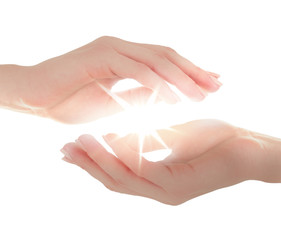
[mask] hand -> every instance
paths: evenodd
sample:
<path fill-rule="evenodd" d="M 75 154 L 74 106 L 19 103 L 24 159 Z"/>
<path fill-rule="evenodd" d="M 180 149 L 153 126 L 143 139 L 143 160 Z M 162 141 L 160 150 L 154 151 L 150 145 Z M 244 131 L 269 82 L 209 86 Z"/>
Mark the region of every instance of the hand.
<path fill-rule="evenodd" d="M 197 67 L 189 61 L 182 57 L 173 50 L 169 48 L 161 46 L 135 43 L 129 42 L 113 37 L 102 37 L 84 46 L 59 57 L 55 57 L 32 67 L 21 68 L 16 75 L 23 81 L 15 83 L 18 86 L 14 86 L 19 104 L 23 108 L 27 108 L 30 112 L 52 118 L 65 123 L 75 123 L 86 122 L 121 111 L 122 107 L 112 97 L 110 91 L 112 87 L 117 81 L 127 78 L 133 78 L 143 85 L 143 87 L 119 93 L 118 96 L 130 102 L 140 101 L 142 102 L 148 99 L 152 91 L 156 91 L 161 99 L 174 104 L 178 99 L 177 95 L 171 90 L 167 83 L 168 82 L 174 85 L 187 96 L 195 100 L 201 100 L 205 97 L 207 92 L 217 91 L 221 84 L 217 79 L 219 76 L 213 73 L 207 72 Z M 10 84 L 15 81 L 9 80 Z"/>
<path fill-rule="evenodd" d="M 253 179 L 271 182 L 281 182 L 281 166 L 280 151 L 281 141 L 235 127 L 217 120 L 199 120 L 158 131 L 159 135 L 172 152 L 165 160 L 157 162 L 151 162 L 140 156 L 138 148 L 138 136 L 130 135 L 121 138 L 113 134 L 105 135 L 105 140 L 115 153 L 117 157 L 108 152 L 92 137 L 88 135 L 81 136 L 76 143 L 68 143 L 62 150 L 66 155 L 64 160 L 77 165 L 81 167 L 111 190 L 122 193 L 142 196 L 154 199 L 167 204 L 176 205 L 203 194 L 247 180 Z M 146 137 L 143 147 L 144 152 L 151 151 L 163 148 L 162 144 L 152 137 Z"/>

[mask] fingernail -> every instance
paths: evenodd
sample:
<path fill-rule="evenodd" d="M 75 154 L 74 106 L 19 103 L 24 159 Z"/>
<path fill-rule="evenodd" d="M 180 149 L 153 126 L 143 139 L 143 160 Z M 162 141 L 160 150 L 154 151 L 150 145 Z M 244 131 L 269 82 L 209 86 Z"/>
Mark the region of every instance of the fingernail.
<path fill-rule="evenodd" d="M 79 139 L 76 139 L 75 141 L 76 145 L 86 152 L 86 150 L 82 143 Z"/>
<path fill-rule="evenodd" d="M 207 72 L 208 74 L 213 76 L 217 78 L 221 77 L 220 76 L 219 74 L 212 72 Z"/>
<path fill-rule="evenodd" d="M 219 87 L 223 85 L 222 84 L 221 82 L 217 80 L 217 78 L 211 75 L 209 75 L 210 79 L 215 83 L 215 85 Z"/>
<path fill-rule="evenodd" d="M 64 161 L 69 163 L 73 163 L 73 161 L 65 156 L 65 157 L 62 158 L 63 161 L 64 159 Z"/>
<path fill-rule="evenodd" d="M 200 97 L 198 99 L 199 101 L 204 99 L 207 95 L 208 94 L 199 87 L 198 89 L 200 94 Z"/>
<path fill-rule="evenodd" d="M 108 143 L 111 142 L 117 138 L 119 136 L 116 134 L 111 133 L 103 136 L 104 140 Z"/>
<path fill-rule="evenodd" d="M 64 158 L 66 158 L 70 160 L 72 160 L 72 157 L 71 156 L 66 149 L 62 148 L 60 151 L 64 154 Z M 64 160 L 64 159 L 63 158 L 63 160 Z"/>
<path fill-rule="evenodd" d="M 104 148 L 103 147 L 93 136 L 89 135 L 82 135 L 84 136 L 80 136 L 79 139 L 76 140 L 76 142 L 85 152 L 89 152 L 94 149 L 100 148 Z"/>

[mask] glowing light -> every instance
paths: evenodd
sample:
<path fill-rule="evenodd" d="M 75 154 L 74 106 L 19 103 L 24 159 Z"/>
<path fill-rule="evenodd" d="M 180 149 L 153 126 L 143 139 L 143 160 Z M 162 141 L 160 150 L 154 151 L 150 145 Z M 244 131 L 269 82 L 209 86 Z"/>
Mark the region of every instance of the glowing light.
<path fill-rule="evenodd" d="M 192 120 L 189 113 L 192 111 L 194 115 L 198 109 L 194 110 L 194 105 L 190 104 L 190 101 L 184 97 L 174 89 L 177 94 L 180 95 L 183 100 L 182 102 L 174 105 L 170 105 L 163 102 L 155 103 L 157 95 L 157 91 L 153 93 L 146 103 L 143 104 L 133 105 L 127 102 L 111 90 L 106 89 L 104 86 L 100 85 L 103 90 L 114 99 L 117 103 L 121 105 L 124 111 L 115 115 L 105 118 L 99 120 L 95 122 L 96 127 L 95 136 L 98 131 L 103 131 L 99 133 L 102 135 L 112 132 L 122 136 L 133 133 L 138 135 L 139 139 L 139 149 L 140 153 L 139 164 L 141 167 L 141 161 L 143 154 L 143 143 L 146 136 L 151 136 L 163 146 L 164 150 L 162 155 L 157 151 L 159 156 L 156 160 L 161 160 L 171 152 L 168 147 L 158 134 L 156 130 L 159 129 L 167 129 L 171 126 Z M 152 159 L 148 156 L 149 154 L 145 153 L 146 158 Z M 152 155 L 155 161 L 155 154 L 151 154 Z M 120 91 L 125 89 L 119 88 Z M 141 98 L 139 102 L 143 102 Z M 123 81 L 123 86 L 126 86 Z"/>

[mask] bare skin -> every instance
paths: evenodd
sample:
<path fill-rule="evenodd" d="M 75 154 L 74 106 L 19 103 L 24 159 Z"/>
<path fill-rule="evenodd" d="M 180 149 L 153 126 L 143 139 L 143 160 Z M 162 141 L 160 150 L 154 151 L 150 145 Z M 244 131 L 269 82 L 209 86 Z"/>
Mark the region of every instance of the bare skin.
<path fill-rule="evenodd" d="M 138 138 L 136 135 L 129 135 L 121 138 L 113 134 L 105 135 L 105 139 L 116 155 L 115 156 L 105 150 L 92 136 L 86 135 L 81 136 L 76 142 L 65 145 L 62 151 L 65 155 L 64 160 L 77 165 L 82 168 L 112 191 L 151 198 L 166 204 L 177 205 L 203 194 L 248 180 L 256 180 L 279 183 L 281 182 L 281 140 L 242 129 L 217 120 L 199 120 L 172 127 L 173 131 L 165 129 L 157 132 L 168 147 L 172 149 L 172 154 L 162 161 L 156 162 L 150 162 L 142 157 L 140 162 Z M 144 142 L 143 152 L 164 148 L 161 144 L 152 137 L 147 137 Z"/>
<path fill-rule="evenodd" d="M 132 78 L 141 83 L 142 87 L 116 94 L 130 103 L 135 101 L 142 102 L 148 99 L 153 92 L 157 93 L 159 98 L 169 103 L 174 103 L 178 101 L 177 95 L 172 91 L 167 83 L 174 85 L 184 94 L 195 101 L 199 101 L 205 98 L 208 92 L 213 92 L 218 90 L 222 84 L 217 80 L 220 75 L 202 70 L 170 48 L 154 45 L 133 43 L 112 37 L 102 37 L 80 48 L 33 66 L 0 65 L 0 106 L 15 110 L 51 118 L 66 123 L 79 123 L 91 121 L 123 110 L 111 93 L 112 86 L 121 79 Z M 241 129 L 219 121 L 211 120 L 200 120 L 173 127 L 173 131 L 167 130 L 158 130 L 159 134 L 168 147 L 172 149 L 172 154 L 165 160 L 154 163 L 140 157 L 138 146 L 138 139 L 134 134 L 123 138 L 110 134 L 104 138 L 117 156 L 115 156 L 106 151 L 93 137 L 86 135 L 80 137 L 78 143 L 69 143 L 62 150 L 65 155 L 64 160 L 76 164 L 84 169 L 110 189 L 119 192 L 147 197 L 169 204 L 176 205 L 198 196 L 217 189 L 228 186 L 250 179 L 254 179 L 269 182 L 281 182 L 280 140 Z M 144 141 L 144 151 L 155 150 L 164 147 L 151 138 Z"/>
<path fill-rule="evenodd" d="M 167 83 L 174 85 L 187 96 L 196 101 L 204 99 L 208 92 L 213 92 L 218 90 L 221 84 L 217 79 L 220 75 L 202 70 L 170 48 L 157 45 L 142 44 L 129 42 L 113 37 L 102 37 L 86 45 L 61 56 L 56 57 L 36 65 L 27 67 L 14 65 L 0 65 L 0 106 L 51 118 L 66 123 L 78 123 L 87 122 L 121 111 L 122 107 L 108 93 L 116 82 L 122 79 L 129 78 L 137 80 L 143 87 L 119 93 L 117 95 L 128 102 L 145 101 L 155 90 L 158 94 L 159 98 L 169 103 L 176 103 L 178 99 L 177 95 L 171 90 Z"/>

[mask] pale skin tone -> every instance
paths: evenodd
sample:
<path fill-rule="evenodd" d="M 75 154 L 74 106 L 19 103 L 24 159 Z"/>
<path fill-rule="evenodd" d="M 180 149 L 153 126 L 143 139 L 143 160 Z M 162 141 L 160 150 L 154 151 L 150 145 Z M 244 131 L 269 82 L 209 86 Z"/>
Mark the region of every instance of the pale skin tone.
<path fill-rule="evenodd" d="M 157 45 L 142 44 L 129 42 L 113 37 L 102 37 L 80 48 L 33 66 L 0 65 L 0 106 L 10 109 L 50 118 L 66 123 L 81 123 L 91 121 L 121 111 L 122 108 L 111 93 L 112 86 L 121 79 L 132 78 L 138 81 L 142 87 L 115 94 L 130 103 L 139 102 L 145 102 L 153 92 L 157 93 L 158 99 L 173 104 L 179 100 L 177 96 L 170 88 L 168 83 L 173 85 L 192 100 L 199 101 L 204 99 L 209 92 L 216 92 L 222 84 L 218 81 L 219 74 L 204 71 L 180 55 L 172 49 Z M 147 197 L 168 204 L 176 205 L 198 196 L 216 189 L 232 185 L 249 179 L 253 179 L 270 182 L 281 182 L 280 140 L 248 131 L 215 120 L 205 120 L 188 123 L 178 126 L 172 127 L 173 131 L 167 130 L 158 130 L 159 135 L 173 152 L 166 160 L 154 163 L 142 158 L 140 163 L 137 137 L 133 135 L 121 138 L 111 134 L 106 136 L 105 140 L 114 151 L 116 156 L 109 153 L 92 137 L 87 135 L 81 136 L 77 142 L 67 144 L 62 150 L 65 155 L 64 160 L 75 164 L 83 168 L 113 191 Z M 151 137 L 144 142 L 144 151 L 155 150 L 164 147 Z"/>
<path fill-rule="evenodd" d="M 281 183 L 281 140 L 242 129 L 217 120 L 199 120 L 176 126 L 169 129 L 158 130 L 158 134 L 172 151 L 172 154 L 162 161 L 151 162 L 142 157 L 140 163 L 138 137 L 132 134 L 125 137 L 119 137 L 113 134 L 106 135 L 104 139 L 114 152 L 115 156 L 106 151 L 104 147 L 90 135 L 83 135 L 76 142 L 65 145 L 62 151 L 65 155 L 64 160 L 77 165 L 82 168 L 112 191 L 151 198 L 166 204 L 177 205 L 203 194 L 248 180 L 257 180 L 274 183 Z M 143 152 L 164 148 L 161 144 L 152 137 L 147 137 L 144 142 Z"/>
<path fill-rule="evenodd" d="M 88 122 L 121 111 L 122 107 L 108 94 L 114 84 L 123 79 L 128 78 L 136 79 L 143 87 L 116 94 L 130 103 L 147 100 L 153 91 L 157 93 L 159 100 L 163 100 L 169 103 L 175 103 L 180 100 L 167 83 L 174 85 L 190 99 L 197 101 L 204 99 L 208 92 L 213 92 L 218 90 L 221 84 L 217 79 L 220 75 L 202 70 L 170 48 L 158 45 L 142 44 L 125 41 L 114 37 L 102 37 L 82 47 L 60 56 L 48 60 L 34 66 L 0 65 L 0 106 L 16 110 L 50 118 L 66 123 L 77 123 Z"/>

